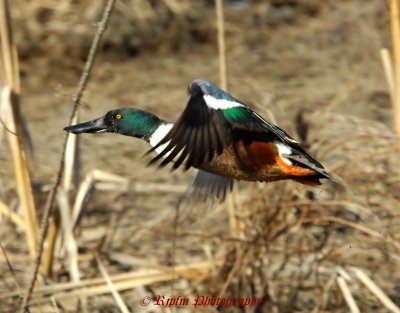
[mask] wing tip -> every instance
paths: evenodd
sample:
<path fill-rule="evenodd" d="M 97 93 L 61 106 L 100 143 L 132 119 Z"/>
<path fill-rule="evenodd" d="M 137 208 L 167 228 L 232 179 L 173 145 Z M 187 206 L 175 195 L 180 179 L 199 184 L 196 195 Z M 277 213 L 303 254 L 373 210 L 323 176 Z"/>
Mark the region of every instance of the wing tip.
<path fill-rule="evenodd" d="M 324 178 L 328 179 L 331 182 L 335 184 L 341 185 L 343 183 L 326 172 L 324 174 Z"/>

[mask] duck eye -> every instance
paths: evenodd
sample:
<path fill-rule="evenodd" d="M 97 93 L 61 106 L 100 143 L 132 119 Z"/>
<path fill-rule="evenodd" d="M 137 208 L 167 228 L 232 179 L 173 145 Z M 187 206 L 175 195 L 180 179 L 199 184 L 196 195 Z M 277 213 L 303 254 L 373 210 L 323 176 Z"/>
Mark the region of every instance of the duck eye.
<path fill-rule="evenodd" d="M 115 119 L 119 119 L 118 120 L 122 118 L 122 115 L 118 113 L 118 114 L 115 115 Z"/>

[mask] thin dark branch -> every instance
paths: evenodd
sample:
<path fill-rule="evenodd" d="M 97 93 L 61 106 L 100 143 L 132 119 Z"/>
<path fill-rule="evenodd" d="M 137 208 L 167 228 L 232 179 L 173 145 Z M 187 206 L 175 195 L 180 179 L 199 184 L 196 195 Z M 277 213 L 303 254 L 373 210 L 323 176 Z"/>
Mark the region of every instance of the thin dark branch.
<path fill-rule="evenodd" d="M 7 266 L 12 276 L 16 286 L 21 298 L 22 298 L 22 295 L 21 290 L 15 275 L 14 270 L 10 262 L 6 253 L 6 251 L 1 243 L 0 242 L 0 247 L 4 256 Z"/>
<path fill-rule="evenodd" d="M 20 308 L 20 312 L 23 313 L 27 312 L 28 305 L 34 288 L 42 258 L 43 248 L 49 225 L 50 216 L 52 216 L 54 212 L 55 197 L 62 178 L 65 159 L 65 153 L 68 134 L 66 134 L 65 137 L 57 174 L 56 181 L 51 191 L 45 206 L 41 223 L 41 227 L 38 241 L 37 256 L 35 260 L 29 285 L 24 295 Z M 91 47 L 78 87 L 78 91 L 73 97 L 73 104 L 74 104 L 70 118 L 69 124 L 71 124 L 76 114 L 84 92 L 90 77 L 101 39 L 106 29 L 115 1 L 116 0 L 108 0 L 101 20 L 98 24 L 98 27 L 92 43 Z"/>
<path fill-rule="evenodd" d="M 175 214 L 173 222 L 172 246 L 171 257 L 172 276 L 171 285 L 171 296 L 174 297 L 175 291 L 175 280 L 177 277 L 175 269 L 176 263 L 177 244 L 178 236 L 178 229 L 179 223 L 180 209 L 181 205 L 184 200 L 184 196 L 185 195 L 181 196 L 176 205 L 175 210 Z"/>

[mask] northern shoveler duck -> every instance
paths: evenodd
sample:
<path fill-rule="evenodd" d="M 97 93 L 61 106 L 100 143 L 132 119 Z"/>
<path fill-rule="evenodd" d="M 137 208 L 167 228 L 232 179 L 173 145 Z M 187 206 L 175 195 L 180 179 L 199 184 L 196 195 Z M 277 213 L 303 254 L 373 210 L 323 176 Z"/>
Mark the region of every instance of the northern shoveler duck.
<path fill-rule="evenodd" d="M 195 79 L 189 86 L 189 98 L 186 108 L 175 123 L 165 121 L 151 113 L 132 108 L 123 108 L 109 111 L 105 116 L 83 123 L 63 128 L 73 134 L 111 132 L 139 138 L 148 142 L 152 147 L 149 152 L 154 151 L 158 153 L 149 163 L 160 161 L 160 167 L 173 162 L 173 170 L 183 165 L 185 170 L 194 167 L 199 169 L 192 183 L 193 188 L 212 194 L 221 200 L 225 198 L 226 192 L 232 188 L 234 180 L 260 181 L 267 182 L 288 179 L 307 185 L 319 185 L 321 178 L 337 181 L 327 173 L 322 165 L 305 151 L 299 143 L 278 127 L 268 122 L 245 104 L 208 81 Z"/>

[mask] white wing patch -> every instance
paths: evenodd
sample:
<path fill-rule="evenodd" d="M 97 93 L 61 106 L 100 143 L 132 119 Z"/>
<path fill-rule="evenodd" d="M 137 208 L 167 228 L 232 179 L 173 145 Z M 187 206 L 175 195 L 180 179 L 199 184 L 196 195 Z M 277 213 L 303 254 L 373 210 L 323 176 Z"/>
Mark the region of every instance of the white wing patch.
<path fill-rule="evenodd" d="M 290 155 L 292 154 L 292 150 L 288 146 L 281 143 L 279 143 L 275 142 L 276 147 L 278 148 L 278 152 L 283 162 L 284 161 L 286 164 L 291 165 L 292 165 L 292 163 L 289 159 L 284 156 L 286 155 Z"/>
<path fill-rule="evenodd" d="M 227 109 L 235 107 L 243 107 L 244 105 L 238 102 L 224 99 L 217 99 L 210 95 L 205 95 L 203 96 L 206 103 L 209 108 L 217 110 L 220 109 Z"/>
<path fill-rule="evenodd" d="M 150 144 L 154 147 L 156 145 L 164 138 L 171 129 L 173 127 L 174 123 L 166 123 L 168 124 L 163 124 L 159 126 L 149 139 Z M 158 154 L 164 150 L 168 144 L 168 142 L 160 146 L 156 149 L 156 151 Z"/>

